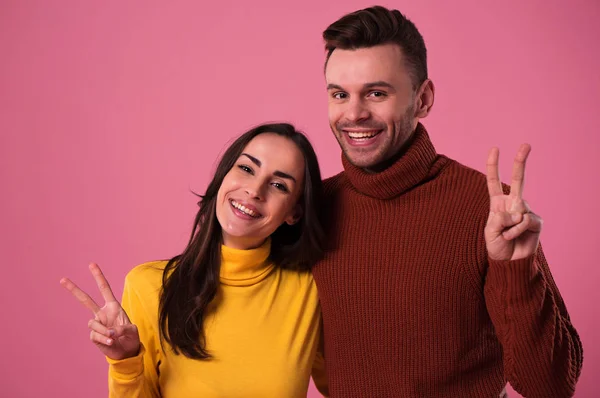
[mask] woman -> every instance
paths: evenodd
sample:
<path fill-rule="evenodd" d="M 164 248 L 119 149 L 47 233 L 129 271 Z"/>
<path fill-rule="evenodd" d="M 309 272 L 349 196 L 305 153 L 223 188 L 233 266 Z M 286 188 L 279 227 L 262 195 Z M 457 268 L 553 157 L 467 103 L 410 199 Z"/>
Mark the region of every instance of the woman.
<path fill-rule="evenodd" d="M 224 153 L 206 193 L 201 199 L 190 240 L 183 253 L 170 260 L 141 264 L 126 276 L 122 305 L 116 300 L 99 267 L 93 263 L 89 267 L 107 304 L 101 307 L 66 277 L 60 283 L 96 315 L 89 323 L 90 338 L 106 356 L 109 363 L 109 390 L 112 397 L 306 397 L 311 372 L 318 388 L 326 394 L 324 363 L 318 350 L 320 331 L 320 313 L 316 288 L 309 270 L 322 253 L 322 231 L 318 211 L 322 190 L 320 172 L 316 156 L 306 137 L 288 124 L 269 124 L 260 126 L 242 135 Z"/>

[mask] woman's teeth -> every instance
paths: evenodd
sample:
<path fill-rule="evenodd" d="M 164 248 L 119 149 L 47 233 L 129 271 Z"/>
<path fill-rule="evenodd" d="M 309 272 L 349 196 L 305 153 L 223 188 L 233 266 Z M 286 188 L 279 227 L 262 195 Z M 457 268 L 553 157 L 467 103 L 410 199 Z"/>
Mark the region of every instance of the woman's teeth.
<path fill-rule="evenodd" d="M 244 213 L 252 217 L 258 217 L 258 214 L 252 210 L 247 208 L 233 200 L 231 200 L 231 202 L 232 206 Z"/>

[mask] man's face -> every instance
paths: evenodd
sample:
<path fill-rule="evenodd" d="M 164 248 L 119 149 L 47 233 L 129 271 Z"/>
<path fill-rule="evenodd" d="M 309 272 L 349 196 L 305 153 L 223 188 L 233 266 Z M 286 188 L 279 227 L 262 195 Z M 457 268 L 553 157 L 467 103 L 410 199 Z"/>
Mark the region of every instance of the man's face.
<path fill-rule="evenodd" d="M 368 169 L 376 169 L 398 153 L 405 142 L 409 139 L 419 120 L 415 115 L 416 97 L 409 72 L 405 64 L 403 55 L 399 46 L 394 44 L 386 44 L 373 47 L 350 50 L 335 49 L 328 60 L 325 72 L 328 94 L 330 126 L 348 160 L 357 167 Z"/>

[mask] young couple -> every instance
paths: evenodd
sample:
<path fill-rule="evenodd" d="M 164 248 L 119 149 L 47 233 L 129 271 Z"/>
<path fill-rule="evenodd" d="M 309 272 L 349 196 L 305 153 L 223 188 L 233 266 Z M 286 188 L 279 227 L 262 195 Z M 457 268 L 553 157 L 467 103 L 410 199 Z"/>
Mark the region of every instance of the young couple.
<path fill-rule="evenodd" d="M 510 188 L 501 184 L 498 173 L 498 150 L 490 150 L 486 176 L 436 152 L 420 120 L 426 117 L 434 104 L 434 85 L 428 77 L 425 44 L 417 28 L 397 10 L 373 7 L 348 14 L 329 26 L 323 33 L 327 52 L 325 72 L 329 102 L 330 126 L 342 149 L 343 172 L 322 182 L 316 155 L 306 137 L 289 124 L 263 124 L 241 135 L 225 152 L 199 206 L 190 240 L 184 251 L 173 259 L 139 265 L 127 275 L 122 299 L 119 303 L 97 264 L 89 265 L 106 304 L 100 306 L 66 277 L 60 283 L 95 315 L 89 322 L 90 338 L 109 361 L 109 389 L 111 397 L 305 397 L 311 375 L 321 393 L 333 397 L 503 397 L 507 381 L 525 397 L 572 397 L 582 366 L 582 347 L 539 244 L 542 221 L 522 197 L 525 163 L 531 147 L 523 145 L 516 155 Z"/>

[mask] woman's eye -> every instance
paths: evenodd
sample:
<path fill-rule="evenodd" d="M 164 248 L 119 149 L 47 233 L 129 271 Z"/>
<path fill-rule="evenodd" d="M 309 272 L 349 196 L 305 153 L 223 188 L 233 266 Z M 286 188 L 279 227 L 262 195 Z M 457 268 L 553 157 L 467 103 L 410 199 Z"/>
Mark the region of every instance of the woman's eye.
<path fill-rule="evenodd" d="M 273 183 L 272 185 L 277 189 L 283 192 L 288 192 L 288 188 L 283 184 L 279 183 Z"/>
<path fill-rule="evenodd" d="M 245 165 L 238 165 L 238 168 L 247 173 L 251 173 L 254 171 L 251 168 Z"/>

